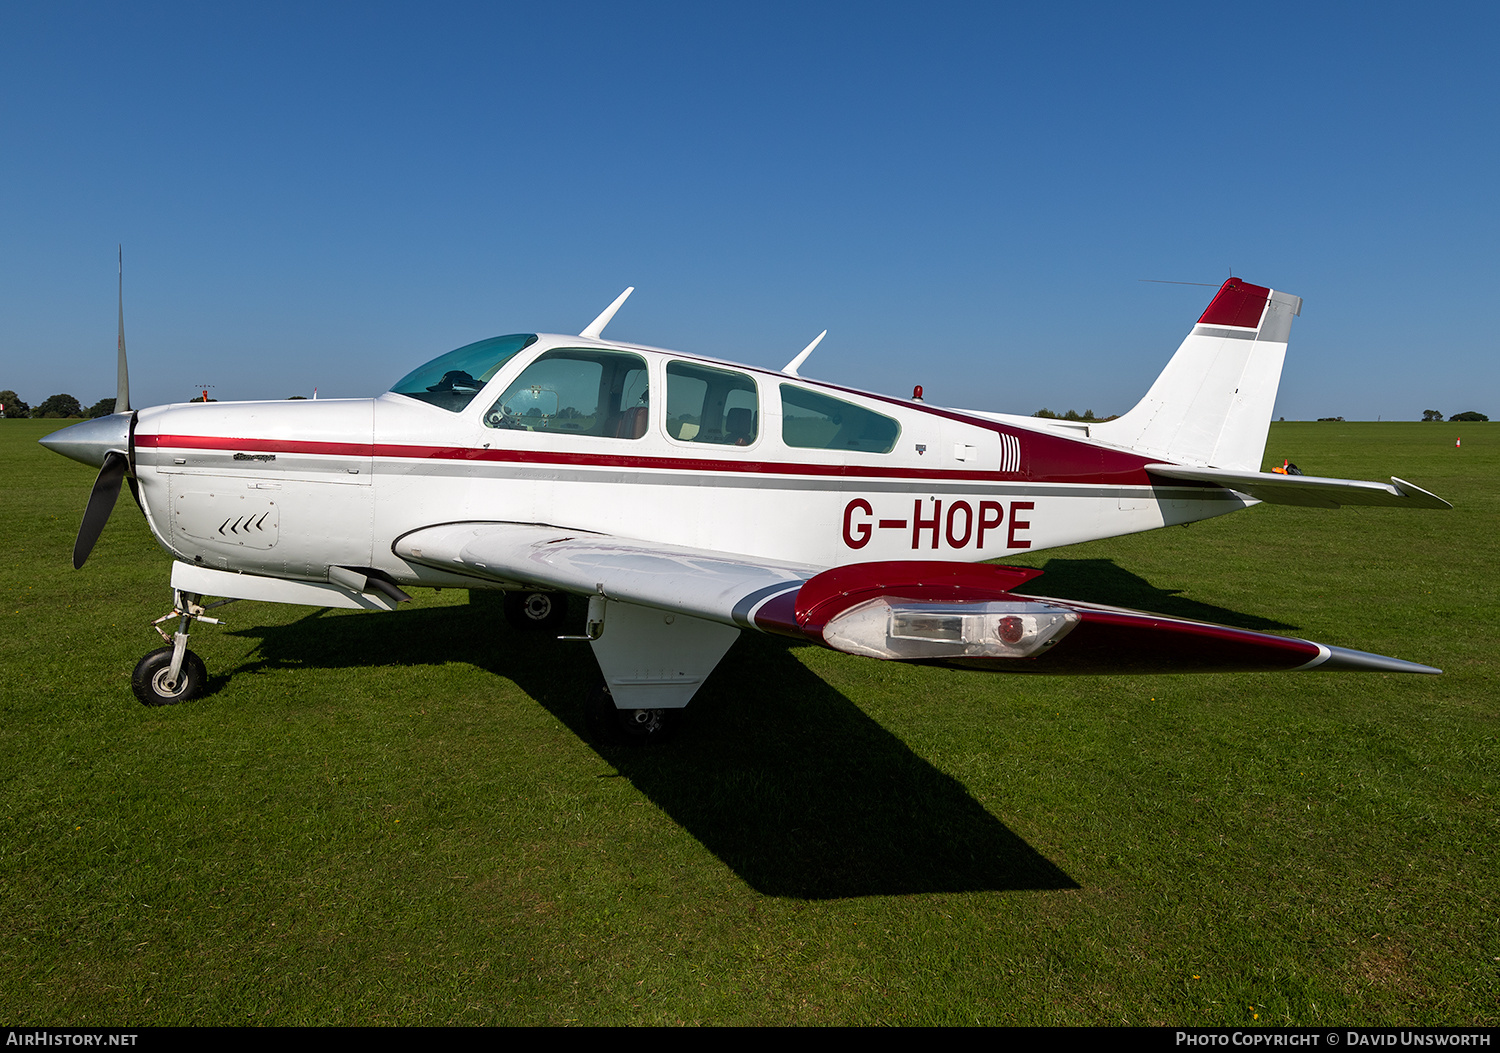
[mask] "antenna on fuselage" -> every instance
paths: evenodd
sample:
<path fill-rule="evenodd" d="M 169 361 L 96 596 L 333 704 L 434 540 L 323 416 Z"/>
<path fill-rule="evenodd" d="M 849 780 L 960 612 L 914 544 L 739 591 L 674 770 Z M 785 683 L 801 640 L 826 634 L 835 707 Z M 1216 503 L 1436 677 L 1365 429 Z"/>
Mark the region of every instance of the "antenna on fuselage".
<path fill-rule="evenodd" d="M 580 333 L 580 337 L 591 339 L 601 339 L 602 331 L 633 291 L 635 287 L 627 287 L 611 304 Z"/>
<path fill-rule="evenodd" d="M 825 329 L 782 369 L 783 373 L 794 376 L 799 376 L 798 370 L 811 353 L 826 336 L 828 331 Z"/>

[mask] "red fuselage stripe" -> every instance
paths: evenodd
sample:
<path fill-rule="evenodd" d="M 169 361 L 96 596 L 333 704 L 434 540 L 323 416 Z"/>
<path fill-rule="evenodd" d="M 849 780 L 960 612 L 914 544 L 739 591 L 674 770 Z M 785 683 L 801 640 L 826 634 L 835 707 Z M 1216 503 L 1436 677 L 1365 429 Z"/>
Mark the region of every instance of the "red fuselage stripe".
<path fill-rule="evenodd" d="M 965 471 L 895 467 L 618 455 L 443 446 L 398 445 L 236 437 L 136 434 L 136 445 L 144 448 L 279 453 L 348 457 L 548 464 L 611 468 L 815 476 L 908 479 L 912 480 L 1035 481 L 1151 485 L 1143 466 L 1148 460 L 1134 457 L 1114 470 L 1101 471 L 1096 447 L 1080 447 L 1089 452 L 1076 467 L 1058 464 L 1054 470 L 1039 474 L 1034 464 L 1031 472 Z"/>

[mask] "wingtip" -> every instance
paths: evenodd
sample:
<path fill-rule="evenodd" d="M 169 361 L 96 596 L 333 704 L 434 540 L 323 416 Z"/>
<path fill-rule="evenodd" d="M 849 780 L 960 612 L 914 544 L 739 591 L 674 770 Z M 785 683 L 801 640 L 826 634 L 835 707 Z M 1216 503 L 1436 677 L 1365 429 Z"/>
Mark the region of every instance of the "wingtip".
<path fill-rule="evenodd" d="M 1323 645 L 1328 650 L 1328 658 L 1308 668 L 1320 671 L 1388 672 L 1433 675 L 1440 675 L 1444 670 L 1430 666 L 1367 652 L 1327 645 Z"/>
<path fill-rule="evenodd" d="M 1391 483 L 1402 496 L 1411 500 L 1415 506 L 1442 509 L 1451 509 L 1454 505 L 1440 497 L 1405 480 L 1392 476 Z"/>

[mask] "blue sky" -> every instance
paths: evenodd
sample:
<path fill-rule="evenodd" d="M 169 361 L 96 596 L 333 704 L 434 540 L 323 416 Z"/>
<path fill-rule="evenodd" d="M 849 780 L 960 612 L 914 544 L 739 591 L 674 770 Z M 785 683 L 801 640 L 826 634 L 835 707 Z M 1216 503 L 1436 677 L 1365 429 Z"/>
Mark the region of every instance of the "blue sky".
<path fill-rule="evenodd" d="M 115 244 L 125 243 L 127 331 L 136 404 L 184 400 L 206 383 L 218 399 L 372 395 L 442 350 L 503 331 L 578 331 L 627 284 L 638 288 L 606 335 L 777 368 L 827 327 L 804 375 L 897 395 L 922 382 L 932 403 L 1029 413 L 1041 407 L 1122 413 L 1142 395 L 1212 293 L 1140 278 L 1217 283 L 1230 273 L 1303 296 L 1276 412 L 1289 418 L 1418 419 L 1423 409 L 1500 411 L 1496 341 L 1500 8 L 1477 5 L 594 4 L 259 4 L 8 4 L 0 11 L 0 383 L 34 404 L 62 390 L 89 404 L 114 392 Z"/>

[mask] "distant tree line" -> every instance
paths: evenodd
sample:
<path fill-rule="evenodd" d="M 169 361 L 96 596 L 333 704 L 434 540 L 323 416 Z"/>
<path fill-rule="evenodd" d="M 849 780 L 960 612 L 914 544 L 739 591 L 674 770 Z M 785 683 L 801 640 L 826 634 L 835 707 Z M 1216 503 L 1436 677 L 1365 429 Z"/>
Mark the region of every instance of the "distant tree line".
<path fill-rule="evenodd" d="M 116 399 L 112 398 L 101 399 L 86 411 L 74 396 L 64 393 L 54 394 L 35 407 L 29 405 L 14 390 L 0 390 L 0 402 L 5 418 L 61 419 L 66 418 L 98 418 L 113 413 Z"/>
<path fill-rule="evenodd" d="M 1076 410 L 1070 409 L 1061 415 L 1046 408 L 1042 408 L 1034 413 L 1033 417 L 1048 419 L 1058 419 L 1079 422 L 1102 422 L 1116 419 L 1118 415 L 1112 415 L 1105 417 L 1097 417 L 1092 409 L 1087 409 L 1080 415 Z"/>
<path fill-rule="evenodd" d="M 1485 414 L 1474 411 L 1466 411 L 1447 418 L 1450 422 L 1486 422 L 1490 419 Z M 1423 410 L 1422 421 L 1436 421 L 1440 422 L 1444 420 L 1443 414 L 1439 411 L 1431 409 Z"/>
<path fill-rule="evenodd" d="M 0 390 L 0 410 L 6 418 L 60 419 L 85 417 L 92 419 L 110 415 L 115 412 L 115 397 L 101 399 L 86 411 L 75 397 L 65 393 L 53 395 L 35 407 L 28 405 L 14 390 Z M 201 394 L 191 402 L 204 402 Z M 292 396 L 289 398 L 300 400 L 304 396 Z M 219 400 L 210 398 L 208 402 L 215 402 Z"/>

